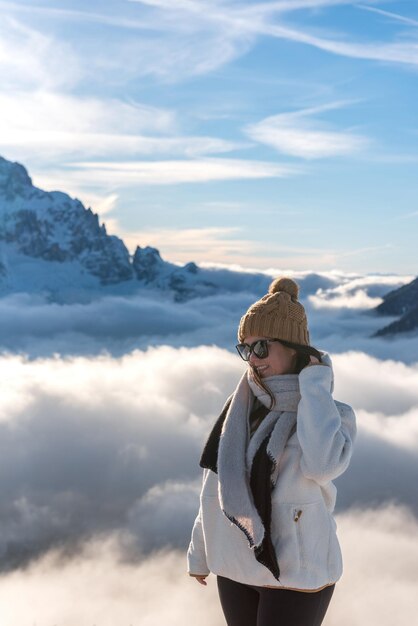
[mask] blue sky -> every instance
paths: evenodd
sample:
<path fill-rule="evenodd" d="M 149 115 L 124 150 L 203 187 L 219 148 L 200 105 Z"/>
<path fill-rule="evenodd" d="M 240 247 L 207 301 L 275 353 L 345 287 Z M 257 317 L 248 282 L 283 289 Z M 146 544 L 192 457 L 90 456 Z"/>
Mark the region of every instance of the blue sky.
<path fill-rule="evenodd" d="M 132 252 L 137 245 L 155 245 L 168 261 L 232 264 L 261 269 L 416 273 L 417 193 L 417 132 L 418 8 L 413 0 L 353 3 L 335 0 L 299 0 L 260 2 L 233 0 L 117 0 L 81 2 L 67 0 L 44 2 L 0 2 L 0 155 L 26 164 L 37 186 L 66 191 L 97 211 L 111 234 L 121 235 Z"/>

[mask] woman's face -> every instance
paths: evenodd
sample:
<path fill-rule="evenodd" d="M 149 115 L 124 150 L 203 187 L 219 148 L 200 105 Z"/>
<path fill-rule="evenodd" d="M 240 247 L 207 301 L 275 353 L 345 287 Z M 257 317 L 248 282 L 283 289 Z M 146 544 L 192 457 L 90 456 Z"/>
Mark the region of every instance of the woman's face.
<path fill-rule="evenodd" d="M 297 355 L 296 350 L 287 347 L 276 341 L 268 342 L 268 356 L 262 359 L 258 358 L 252 351 L 249 360 L 249 364 L 256 368 L 260 377 L 264 378 L 275 375 L 289 374 L 294 373 L 296 364 Z M 250 345 L 260 339 L 267 339 L 269 338 L 258 336 L 246 336 L 243 342 Z"/>

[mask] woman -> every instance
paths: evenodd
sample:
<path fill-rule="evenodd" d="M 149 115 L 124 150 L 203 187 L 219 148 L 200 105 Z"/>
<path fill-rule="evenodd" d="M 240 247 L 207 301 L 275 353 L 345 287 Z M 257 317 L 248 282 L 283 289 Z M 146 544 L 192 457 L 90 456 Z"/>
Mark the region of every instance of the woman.
<path fill-rule="evenodd" d="M 249 365 L 234 392 L 228 399 L 206 442 L 200 461 L 203 477 L 199 511 L 194 524 L 187 556 L 188 573 L 204 586 L 209 572 L 216 575 L 220 601 L 228 626 L 318 626 L 322 623 L 337 581 L 342 576 L 342 561 L 333 514 L 336 498 L 336 488 L 332 481 L 346 470 L 350 461 L 356 429 L 354 412 L 350 406 L 333 399 L 333 370 L 329 355 L 310 346 L 306 315 L 298 298 L 299 286 L 290 278 L 283 277 L 273 281 L 267 294 L 248 309 L 239 323 L 237 351 Z"/>

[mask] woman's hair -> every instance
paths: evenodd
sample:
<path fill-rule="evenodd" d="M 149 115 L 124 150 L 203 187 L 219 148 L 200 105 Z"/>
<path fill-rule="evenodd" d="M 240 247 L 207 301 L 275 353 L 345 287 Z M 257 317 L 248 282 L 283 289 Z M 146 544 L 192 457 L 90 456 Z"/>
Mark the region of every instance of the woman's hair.
<path fill-rule="evenodd" d="M 274 409 L 273 408 L 275 403 L 275 399 L 274 395 L 270 389 L 262 380 L 258 373 L 257 369 L 253 366 L 249 364 L 251 375 L 253 379 L 259 387 L 260 387 L 269 395 L 271 402 L 269 409 L 270 410 Z"/>
<path fill-rule="evenodd" d="M 296 358 L 295 371 L 292 373 L 299 374 L 304 367 L 310 362 L 310 356 L 313 355 L 321 361 L 321 353 L 313 347 L 308 345 L 303 345 L 283 340 L 279 340 L 283 346 L 294 349 L 296 352 Z M 250 364 L 251 375 L 258 386 L 262 388 L 269 396 L 271 400 L 270 410 L 274 409 L 275 402 L 275 398 L 273 393 L 266 383 L 263 381 L 255 367 Z"/>

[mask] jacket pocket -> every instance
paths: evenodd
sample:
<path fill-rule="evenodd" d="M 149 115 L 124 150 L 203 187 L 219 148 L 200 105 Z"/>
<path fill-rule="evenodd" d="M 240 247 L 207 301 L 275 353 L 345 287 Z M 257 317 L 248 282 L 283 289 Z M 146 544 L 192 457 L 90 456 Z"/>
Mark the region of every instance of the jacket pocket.
<path fill-rule="evenodd" d="M 293 505 L 292 511 L 293 521 L 295 529 L 299 555 L 299 560 L 301 569 L 309 570 L 313 573 L 319 574 L 328 570 L 328 566 L 331 532 L 331 524 L 330 515 L 323 501 L 299 505 Z"/>
<path fill-rule="evenodd" d="M 300 568 L 300 551 L 296 525 L 293 520 L 295 505 L 287 503 L 276 503 L 272 512 L 271 525 L 271 534 L 279 565 L 283 576 L 295 575 Z"/>

